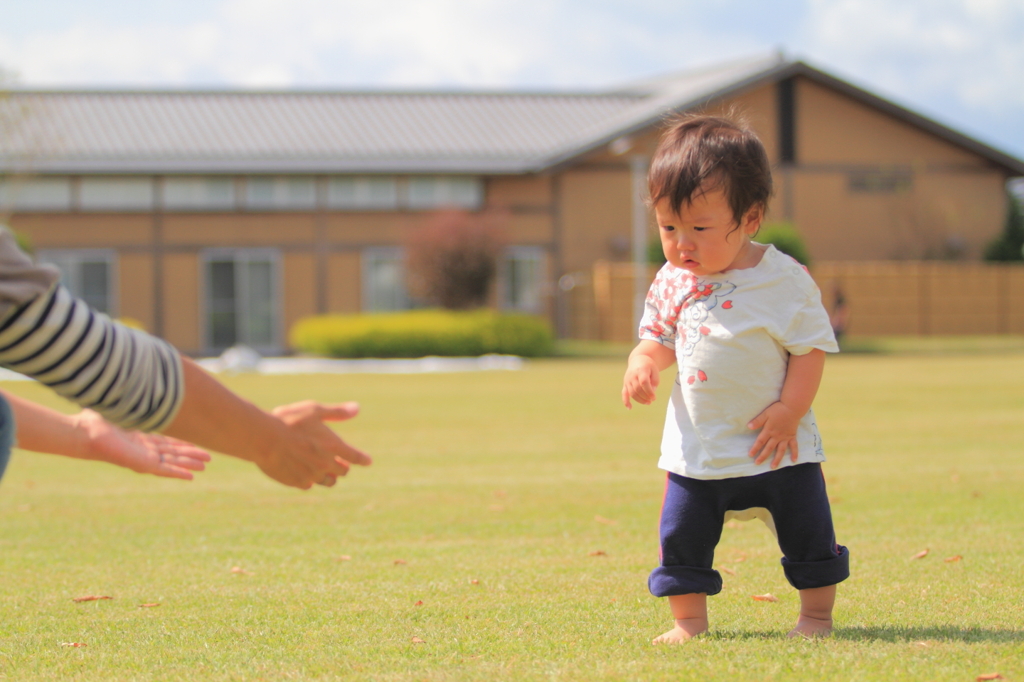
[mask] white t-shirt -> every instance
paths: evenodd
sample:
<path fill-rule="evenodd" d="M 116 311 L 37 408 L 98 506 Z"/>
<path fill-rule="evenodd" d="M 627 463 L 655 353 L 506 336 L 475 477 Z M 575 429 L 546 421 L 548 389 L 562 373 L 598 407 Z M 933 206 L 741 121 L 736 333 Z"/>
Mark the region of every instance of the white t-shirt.
<path fill-rule="evenodd" d="M 804 267 L 769 245 L 756 267 L 697 277 L 668 263 L 659 272 L 647 296 L 639 338 L 656 341 L 675 350 L 679 372 L 671 394 L 658 467 L 683 476 L 701 479 L 717 479 L 756 475 L 770 470 L 769 460 L 757 466 L 748 454 L 759 432 L 748 430 L 747 423 L 780 397 L 790 354 L 802 355 L 816 349 L 837 353 L 838 347 L 818 289 Z M 807 412 L 798 426 L 798 463 L 825 461 L 824 451 L 812 411 Z M 793 465 L 788 452 L 781 466 Z"/>

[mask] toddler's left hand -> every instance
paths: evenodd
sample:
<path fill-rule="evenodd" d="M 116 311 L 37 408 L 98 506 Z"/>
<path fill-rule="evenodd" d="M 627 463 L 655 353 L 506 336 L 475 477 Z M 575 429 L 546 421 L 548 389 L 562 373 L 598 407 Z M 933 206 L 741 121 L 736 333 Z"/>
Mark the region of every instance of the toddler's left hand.
<path fill-rule="evenodd" d="M 760 464 L 770 457 L 772 458 L 770 468 L 775 469 L 780 465 L 788 449 L 791 453 L 791 460 L 795 463 L 798 458 L 797 430 L 802 416 L 781 402 L 774 402 L 746 425 L 752 430 L 762 429 L 748 455 L 755 458 L 755 464 Z"/>

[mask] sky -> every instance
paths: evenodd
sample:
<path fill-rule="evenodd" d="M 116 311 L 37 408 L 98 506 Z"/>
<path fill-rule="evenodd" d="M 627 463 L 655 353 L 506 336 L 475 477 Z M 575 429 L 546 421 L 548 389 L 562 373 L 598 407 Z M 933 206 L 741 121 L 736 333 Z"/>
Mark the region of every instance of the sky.
<path fill-rule="evenodd" d="M 233 88 L 516 90 L 593 90 L 666 73 L 779 50 L 964 133 L 1020 159 L 1024 159 L 1024 0 L 93 0 L 0 0 L 0 62 L 4 78 L 21 86 L 51 88 Z"/>

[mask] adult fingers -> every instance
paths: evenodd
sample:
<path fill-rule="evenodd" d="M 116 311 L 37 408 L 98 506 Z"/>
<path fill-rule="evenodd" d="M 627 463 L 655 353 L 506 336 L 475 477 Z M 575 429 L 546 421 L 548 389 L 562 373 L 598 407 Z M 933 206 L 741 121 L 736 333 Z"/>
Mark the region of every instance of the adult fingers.
<path fill-rule="evenodd" d="M 335 475 L 344 475 L 348 472 L 349 464 L 354 464 L 362 466 L 369 466 L 372 462 L 372 458 L 367 454 L 361 450 L 350 445 L 332 432 L 334 439 L 332 450 L 334 462 L 344 469 Z"/>
<path fill-rule="evenodd" d="M 359 405 L 356 401 L 336 404 L 326 404 L 316 403 L 314 409 L 314 416 L 322 421 L 342 421 L 354 418 L 359 412 Z"/>

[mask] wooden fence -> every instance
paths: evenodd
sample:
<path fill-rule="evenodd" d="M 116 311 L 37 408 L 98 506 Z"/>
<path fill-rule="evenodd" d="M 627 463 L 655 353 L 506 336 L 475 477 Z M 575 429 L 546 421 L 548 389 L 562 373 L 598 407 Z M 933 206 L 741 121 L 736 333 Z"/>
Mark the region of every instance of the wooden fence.
<path fill-rule="evenodd" d="M 841 292 L 849 311 L 847 333 L 854 335 L 951 335 L 1024 334 L 1024 265 L 933 261 L 881 261 L 877 262 L 819 262 L 810 270 L 821 289 L 824 303 L 829 310 L 833 308 L 837 292 Z M 629 263 L 598 262 L 590 273 L 572 273 L 573 286 L 566 294 L 571 338 L 629 342 L 636 339 L 636 321 L 632 319 L 633 268 Z M 649 279 L 653 279 L 656 268 L 649 269 Z"/>

